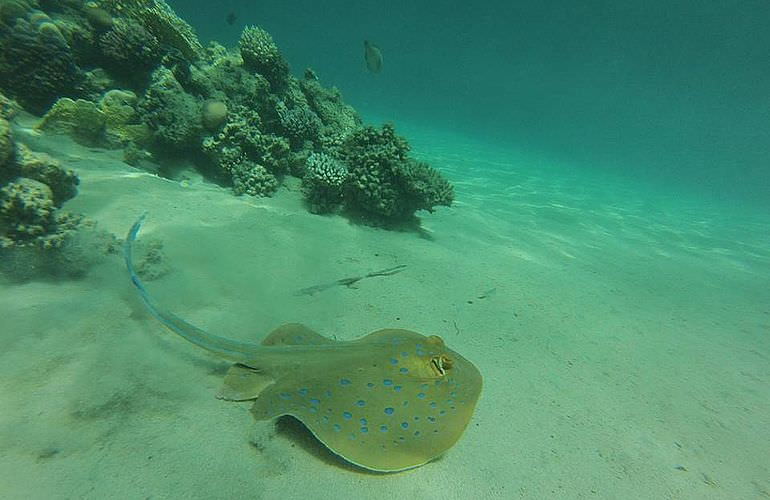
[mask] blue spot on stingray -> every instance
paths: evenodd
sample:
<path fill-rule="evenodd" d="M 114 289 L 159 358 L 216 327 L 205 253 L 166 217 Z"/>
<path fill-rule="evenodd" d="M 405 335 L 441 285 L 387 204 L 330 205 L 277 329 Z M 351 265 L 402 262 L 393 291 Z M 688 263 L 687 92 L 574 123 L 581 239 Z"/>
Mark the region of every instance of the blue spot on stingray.
<path fill-rule="evenodd" d="M 401 425 L 402 428 L 407 429 L 409 426 L 410 425 L 406 422 L 402 422 Z"/>
<path fill-rule="evenodd" d="M 325 415 L 322 418 L 322 420 L 325 422 L 323 423 L 328 423 L 329 421 L 329 417 Z"/>
<path fill-rule="evenodd" d="M 352 418 L 352 414 L 351 413 L 346 411 L 347 412 L 343 412 L 343 417 L 347 420 L 351 419 Z"/>
<path fill-rule="evenodd" d="M 366 427 L 361 427 L 360 430 L 361 433 L 368 433 L 368 428 Z"/>
<path fill-rule="evenodd" d="M 350 385 L 351 383 L 351 381 L 349 379 L 343 378 L 341 379 L 340 380 L 340 385 L 345 386 Z"/>
<path fill-rule="evenodd" d="M 383 382 L 384 385 L 389 386 L 393 384 L 393 381 L 389 379 L 384 379 Z"/>
<path fill-rule="evenodd" d="M 341 427 L 340 425 L 335 423 L 333 426 L 334 430 L 337 432 L 341 431 Z"/>
<path fill-rule="evenodd" d="M 421 392 L 417 394 L 417 397 L 421 399 L 424 399 L 426 397 L 425 393 Z"/>
<path fill-rule="evenodd" d="M 366 418 L 361 418 L 359 421 L 362 426 L 366 426 L 368 423 Z"/>
<path fill-rule="evenodd" d="M 414 436 L 419 436 L 421 434 L 420 431 L 415 431 L 414 434 Z"/>
<path fill-rule="evenodd" d="M 286 400 L 291 399 L 291 395 L 287 393 L 283 392 L 284 393 L 280 393 L 279 396 L 281 399 Z"/>
<path fill-rule="evenodd" d="M 420 419 L 420 417 L 419 416 L 415 416 L 414 419 L 415 421 L 419 421 Z"/>
<path fill-rule="evenodd" d="M 436 402 L 432 402 L 428 405 L 432 408 L 436 408 L 437 406 Z"/>
<path fill-rule="evenodd" d="M 313 405 L 318 405 L 320 404 L 320 400 L 315 398 L 312 398 L 308 401 Z"/>
<path fill-rule="evenodd" d="M 391 407 L 389 407 L 384 409 L 385 414 L 390 415 L 392 415 L 394 413 L 394 409 Z"/>
<path fill-rule="evenodd" d="M 408 357 L 409 353 L 405 351 L 404 351 L 400 353 L 401 355 L 401 357 Z"/>
<path fill-rule="evenodd" d="M 355 406 L 362 407 L 366 405 L 364 404 L 366 404 L 364 400 L 358 400 L 355 404 L 357 405 Z"/>
<path fill-rule="evenodd" d="M 371 388 L 374 387 L 375 384 L 370 382 L 368 384 L 367 382 L 367 387 Z"/>
<path fill-rule="evenodd" d="M 404 374 L 408 373 L 409 369 L 405 367 L 401 367 L 399 370 L 399 372 Z"/>
<path fill-rule="evenodd" d="M 441 410 L 439 413 L 439 415 L 445 415 L 446 413 L 446 411 L 445 410 Z"/>
<path fill-rule="evenodd" d="M 427 417 L 429 421 L 434 422 L 436 421 L 435 417 L 431 416 L 430 416 L 428 417 Z"/>
<path fill-rule="evenodd" d="M 401 391 L 402 387 L 397 385 L 398 386 L 394 386 L 393 389 L 398 392 Z"/>
<path fill-rule="evenodd" d="M 423 349 L 423 345 L 419 343 L 417 343 L 416 345 L 415 343 L 415 348 L 418 349 Z"/>
<path fill-rule="evenodd" d="M 298 393 L 302 396 L 306 396 L 308 392 L 308 390 L 307 388 L 303 388 L 298 391 Z"/>
<path fill-rule="evenodd" d="M 328 389 L 325 393 L 325 396 L 328 397 L 332 397 L 332 392 L 329 390 Z"/>
<path fill-rule="evenodd" d="M 388 429 L 387 425 L 381 425 L 380 427 L 380 431 L 383 432 L 387 432 L 388 430 Z"/>
<path fill-rule="evenodd" d="M 397 364 L 398 364 L 398 360 L 394 358 L 391 358 L 390 361 L 390 363 L 394 365 Z"/>

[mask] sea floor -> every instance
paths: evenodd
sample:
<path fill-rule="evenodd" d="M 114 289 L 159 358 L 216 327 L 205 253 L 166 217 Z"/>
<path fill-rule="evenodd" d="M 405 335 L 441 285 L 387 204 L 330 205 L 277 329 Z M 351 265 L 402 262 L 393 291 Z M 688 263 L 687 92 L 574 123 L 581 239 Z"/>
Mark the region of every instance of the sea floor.
<path fill-rule="evenodd" d="M 512 498 L 770 498 L 770 222 L 759 213 L 593 174 L 428 132 L 412 137 L 418 156 L 441 168 L 457 186 L 457 205 L 423 217 L 423 232 L 390 232 L 349 223 L 341 217 L 311 215 L 303 208 L 297 183 L 290 183 L 271 199 L 240 198 L 191 174 L 173 182 L 122 164 L 119 152 L 85 149 L 64 138 L 27 136 L 34 149 L 50 151 L 81 176 L 81 192 L 65 208 L 87 214 L 120 238 L 143 211 L 149 214 L 141 239 L 161 238 L 170 273 L 146 285 L 162 304 L 199 327 L 228 337 L 257 341 L 282 322 L 302 322 L 325 335 L 348 340 L 384 327 L 399 327 L 439 336 L 480 368 L 486 385 L 473 420 L 460 442 L 440 459 L 415 470 L 387 475 L 366 473 L 341 463 L 291 419 L 255 423 L 246 405 L 214 399 L 227 365 L 166 332 L 140 305 L 118 255 L 106 259 L 81 281 L 0 283 L 0 498 L 61 498 L 419 498 L 423 499 Z M 360 281 L 355 288 L 335 287 L 313 295 L 295 295 L 298 289 L 404 264 L 404 273 Z"/>

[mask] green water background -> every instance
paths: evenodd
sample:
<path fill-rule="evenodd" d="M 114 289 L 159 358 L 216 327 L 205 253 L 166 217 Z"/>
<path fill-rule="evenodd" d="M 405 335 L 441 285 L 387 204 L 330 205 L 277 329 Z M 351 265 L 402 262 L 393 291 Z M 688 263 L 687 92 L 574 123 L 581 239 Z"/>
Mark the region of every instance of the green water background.
<path fill-rule="evenodd" d="M 325 85 L 336 85 L 368 121 L 389 120 L 452 133 L 482 141 L 500 152 L 521 151 L 587 172 L 617 174 L 659 190 L 670 190 L 760 210 L 770 205 L 770 44 L 770 3 L 758 0 L 718 2 L 675 1 L 552 1 L 418 2 L 399 0 L 252 2 L 237 0 L 216 1 L 171 1 L 178 13 L 193 24 L 203 40 L 216 40 L 228 46 L 235 45 L 243 25 L 258 24 L 271 33 L 298 76 L 306 66 L 315 69 Z M 363 39 L 370 39 L 381 47 L 385 61 L 382 74 L 367 74 L 363 60 Z M 225 20 L 231 11 L 238 17 L 231 26 Z"/>

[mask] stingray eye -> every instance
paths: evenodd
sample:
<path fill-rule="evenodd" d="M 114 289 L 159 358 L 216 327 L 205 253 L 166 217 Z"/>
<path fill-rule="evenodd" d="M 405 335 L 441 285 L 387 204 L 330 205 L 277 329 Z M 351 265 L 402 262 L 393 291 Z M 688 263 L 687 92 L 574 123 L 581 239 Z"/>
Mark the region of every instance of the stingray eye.
<path fill-rule="evenodd" d="M 452 360 L 444 355 L 432 357 L 430 361 L 431 367 L 438 376 L 444 376 L 446 373 L 446 371 L 452 368 Z"/>

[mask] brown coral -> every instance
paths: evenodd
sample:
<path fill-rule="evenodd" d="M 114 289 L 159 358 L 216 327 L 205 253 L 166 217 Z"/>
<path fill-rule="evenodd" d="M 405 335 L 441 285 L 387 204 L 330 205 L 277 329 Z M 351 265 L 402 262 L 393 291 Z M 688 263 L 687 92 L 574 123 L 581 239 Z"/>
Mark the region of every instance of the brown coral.
<path fill-rule="evenodd" d="M 193 61 L 201 58 L 203 54 L 203 49 L 192 27 L 176 15 L 172 8 L 163 0 L 104 0 L 100 6 L 116 16 L 124 16 L 137 22 L 163 44 L 176 48 L 189 60 Z"/>

